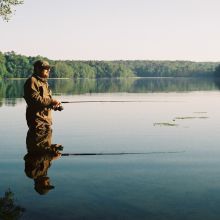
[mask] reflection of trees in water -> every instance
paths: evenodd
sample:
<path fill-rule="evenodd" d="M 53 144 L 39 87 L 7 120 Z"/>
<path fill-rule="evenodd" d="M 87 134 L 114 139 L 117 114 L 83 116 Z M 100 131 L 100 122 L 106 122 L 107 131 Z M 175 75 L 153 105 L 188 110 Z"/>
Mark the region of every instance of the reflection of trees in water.
<path fill-rule="evenodd" d="M 105 79 L 92 79 L 88 80 L 84 79 L 59 81 L 53 81 L 53 85 L 52 88 L 54 93 L 61 94 L 71 95 L 72 94 L 99 93 L 115 93 L 120 92 L 137 93 L 160 92 L 166 92 L 199 91 L 207 91 L 216 89 L 215 82 L 212 78 L 121 78 L 109 79 Z"/>
<path fill-rule="evenodd" d="M 220 90 L 220 77 L 215 77 L 214 79 L 215 85 L 218 90 Z"/>
<path fill-rule="evenodd" d="M 69 95 L 77 94 L 96 93 L 106 93 L 121 92 L 125 92 L 129 90 L 135 80 L 134 78 L 114 79 L 110 79 L 106 78 L 104 79 L 70 79 L 56 80 L 50 79 L 49 82 L 51 88 L 54 94 L 58 94 Z"/>
<path fill-rule="evenodd" d="M 0 81 L 0 104 L 1 106 L 4 99 L 4 104 L 7 105 L 14 106 L 16 103 L 16 98 L 21 98 L 23 95 L 23 88 L 24 80 L 2 80 L 4 81 Z"/>
<path fill-rule="evenodd" d="M 0 219 L 9 220 L 16 220 L 20 218 L 25 211 L 25 209 L 15 204 L 14 200 L 14 196 L 13 192 L 9 189 L 5 192 L 5 194 L 4 196 L 0 198 Z"/>
<path fill-rule="evenodd" d="M 216 89 L 215 84 L 212 78 L 157 78 L 149 79 L 145 78 L 145 79 L 136 80 L 131 91 L 132 92 L 177 92 L 198 91 L 205 91 L 214 90 Z"/>
<path fill-rule="evenodd" d="M 215 90 L 220 88 L 219 83 L 219 79 L 211 78 L 202 78 L 196 77 L 198 78 L 119 78 L 91 79 L 50 79 L 49 84 L 54 94 L 65 95 L 73 95 L 91 93 L 115 93 L 120 92 L 137 93 L 162 92 L 203 91 Z M 23 87 L 25 80 L 6 80 L 4 81 L 0 81 L 0 106 L 2 105 L 3 99 L 6 105 L 15 105 L 17 98 L 23 98 Z"/>

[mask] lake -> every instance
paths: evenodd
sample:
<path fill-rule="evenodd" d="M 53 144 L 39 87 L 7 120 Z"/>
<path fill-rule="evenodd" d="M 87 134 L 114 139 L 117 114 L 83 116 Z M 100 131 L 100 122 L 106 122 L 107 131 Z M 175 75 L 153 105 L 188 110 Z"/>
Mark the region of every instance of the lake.
<path fill-rule="evenodd" d="M 34 181 L 27 172 L 26 162 L 24 158 L 27 153 L 26 145 L 27 127 L 25 117 L 26 104 L 22 97 L 24 80 L 12 80 L 0 81 L 0 135 L 1 139 L 0 158 L 0 195 L 2 199 L 9 188 L 14 195 L 14 204 L 25 209 L 21 219 L 35 220 L 53 219 L 96 220 L 101 219 L 146 220 L 193 220 L 197 219 L 212 220 L 220 218 L 220 134 L 220 84 L 218 80 L 197 78 L 131 78 L 127 79 L 71 80 L 67 79 L 60 80 L 50 79 L 49 83 L 56 98 L 63 101 L 79 101 L 75 103 L 62 104 L 65 110 L 53 112 L 53 119 L 52 144 L 63 144 L 63 153 L 72 154 L 103 153 L 108 155 L 77 155 L 62 156 L 51 161 L 47 171 L 47 176 L 54 187 L 41 194 L 35 189 Z M 90 102 L 92 101 L 106 101 L 104 102 Z"/>

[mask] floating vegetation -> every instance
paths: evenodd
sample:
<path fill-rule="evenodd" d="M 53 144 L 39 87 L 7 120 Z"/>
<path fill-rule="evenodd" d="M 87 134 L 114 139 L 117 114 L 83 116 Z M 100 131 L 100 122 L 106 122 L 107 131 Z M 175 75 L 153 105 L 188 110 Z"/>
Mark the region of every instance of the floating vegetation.
<path fill-rule="evenodd" d="M 184 117 L 175 117 L 173 120 L 173 121 L 178 120 L 192 119 L 206 119 L 209 117 L 205 116 L 198 116 L 200 117 L 196 116 L 188 116 Z"/>
<path fill-rule="evenodd" d="M 192 119 L 198 118 L 197 117 L 191 116 L 187 116 L 185 117 L 175 117 L 173 120 L 173 121 L 178 120 Z"/>
<path fill-rule="evenodd" d="M 207 112 L 193 112 L 196 114 L 207 114 Z"/>
<path fill-rule="evenodd" d="M 152 125 L 157 126 L 178 126 L 178 124 L 166 122 L 162 122 L 160 123 L 155 123 Z"/>
<path fill-rule="evenodd" d="M 173 122 L 165 122 L 155 123 L 152 125 L 157 126 L 178 126 L 180 125 L 175 123 L 177 119 L 178 120 L 183 120 L 198 119 L 208 119 L 209 117 L 201 115 L 199 116 L 180 116 L 176 117 L 171 121 Z M 194 112 L 192 113 L 201 114 L 205 114 L 208 112 Z M 184 128 L 189 128 L 187 127 L 186 127 Z"/>

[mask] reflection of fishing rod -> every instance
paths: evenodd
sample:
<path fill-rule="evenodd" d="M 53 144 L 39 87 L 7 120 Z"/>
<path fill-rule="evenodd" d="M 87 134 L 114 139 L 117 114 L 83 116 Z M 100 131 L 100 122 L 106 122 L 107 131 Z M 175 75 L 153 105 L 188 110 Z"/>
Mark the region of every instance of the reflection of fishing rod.
<path fill-rule="evenodd" d="M 183 153 L 186 151 L 169 151 L 167 152 L 147 152 L 143 153 L 139 152 L 140 153 L 136 152 L 130 152 L 124 153 L 126 152 L 112 153 L 63 153 L 62 156 L 93 156 L 100 155 L 98 156 L 119 155 L 140 155 L 157 154 L 170 154 Z"/>

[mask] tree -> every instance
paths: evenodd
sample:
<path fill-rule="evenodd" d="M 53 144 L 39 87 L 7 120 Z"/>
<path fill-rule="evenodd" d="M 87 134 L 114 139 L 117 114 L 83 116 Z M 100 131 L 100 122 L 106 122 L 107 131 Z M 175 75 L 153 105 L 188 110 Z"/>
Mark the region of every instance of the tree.
<path fill-rule="evenodd" d="M 6 60 L 3 54 L 0 52 L 0 79 L 7 75 L 7 70 L 5 64 Z"/>
<path fill-rule="evenodd" d="M 67 64 L 64 62 L 58 61 L 52 69 L 53 70 L 51 76 L 52 77 L 57 78 L 68 77 L 66 78 L 71 77 L 72 77 L 73 73 L 73 71 L 71 67 Z"/>
<path fill-rule="evenodd" d="M 9 188 L 5 193 L 4 197 L 1 197 L 0 200 L 0 219 L 15 220 L 19 219 L 25 211 L 25 209 L 15 204 L 14 194 Z"/>
<path fill-rule="evenodd" d="M 13 7 L 24 3 L 22 2 L 25 0 L 0 0 L 0 18 L 1 16 L 3 20 L 8 21 L 9 21 L 12 15 L 15 10 L 13 10 Z"/>

